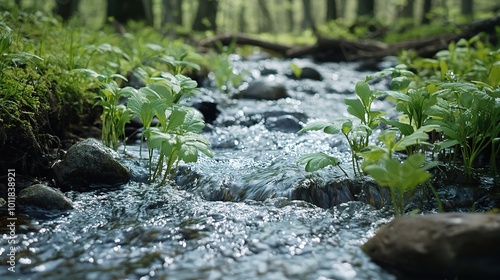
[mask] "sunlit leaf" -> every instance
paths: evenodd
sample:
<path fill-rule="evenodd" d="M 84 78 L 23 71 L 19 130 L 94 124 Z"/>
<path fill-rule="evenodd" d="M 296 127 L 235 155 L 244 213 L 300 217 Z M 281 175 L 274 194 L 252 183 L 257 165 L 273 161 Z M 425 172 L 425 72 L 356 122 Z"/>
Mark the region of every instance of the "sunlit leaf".
<path fill-rule="evenodd" d="M 321 152 L 317 153 L 312 153 L 303 155 L 299 158 L 298 162 L 304 164 L 306 164 L 305 169 L 308 172 L 310 172 L 318 170 L 323 168 L 327 166 L 336 166 L 340 164 L 340 162 L 337 158 L 333 157 Z"/>

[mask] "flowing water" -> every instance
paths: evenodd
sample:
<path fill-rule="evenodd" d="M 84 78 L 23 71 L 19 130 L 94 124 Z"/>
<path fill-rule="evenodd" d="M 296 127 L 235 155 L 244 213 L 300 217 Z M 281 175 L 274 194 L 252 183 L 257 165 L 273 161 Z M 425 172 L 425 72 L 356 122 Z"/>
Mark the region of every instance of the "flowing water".
<path fill-rule="evenodd" d="M 306 173 L 297 160 L 301 154 L 322 151 L 339 156 L 347 172 L 351 173 L 348 148 L 342 138 L 318 133 L 297 134 L 283 129 L 274 129 L 273 125 L 279 117 L 284 115 L 300 124 L 315 120 L 329 120 L 347 115 L 343 99 L 352 96 L 355 83 L 364 79 L 365 73 L 356 71 L 356 63 L 314 65 L 324 77 L 323 81 L 288 79 L 285 74 L 291 61 L 289 60 L 235 61 L 236 69 L 248 69 L 248 79 L 260 77 L 262 69 L 273 70 L 269 77 L 285 85 L 291 97 L 277 101 L 231 100 L 221 97 L 209 85 L 202 90 L 204 94 L 217 100 L 223 112 L 204 133 L 211 141 L 215 156 L 211 159 L 202 156 L 198 163 L 181 166 L 175 183 L 163 186 L 151 185 L 141 182 L 146 173 L 144 160 L 140 158 L 138 145 L 129 146 L 123 159 L 132 169 L 135 180 L 116 189 L 65 193 L 74 203 L 75 210 L 55 215 L 20 216 L 17 237 L 18 246 L 16 272 L 7 271 L 6 259 L 8 244 L 7 233 L 0 242 L 1 279 L 274 279 L 395 279 L 392 275 L 373 263 L 359 247 L 372 236 L 380 225 L 391 219 L 392 214 L 384 208 L 379 209 L 350 197 L 350 193 L 319 192 L 332 181 L 345 180 L 345 175 L 337 169 L 329 168 L 313 173 Z M 380 101 L 373 105 L 388 110 L 388 105 Z M 309 193 L 312 185 L 318 186 L 314 195 Z"/>

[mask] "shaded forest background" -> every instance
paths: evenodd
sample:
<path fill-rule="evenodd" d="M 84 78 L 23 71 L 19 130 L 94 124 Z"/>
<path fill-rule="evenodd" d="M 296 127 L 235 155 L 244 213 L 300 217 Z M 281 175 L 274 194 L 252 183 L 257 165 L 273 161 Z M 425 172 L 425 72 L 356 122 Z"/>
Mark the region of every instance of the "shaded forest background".
<path fill-rule="evenodd" d="M 66 20 L 78 20 L 83 24 L 92 28 L 99 28 L 105 23 L 111 21 L 126 24 L 129 20 L 140 21 L 161 30 L 174 30 L 178 32 L 203 31 L 218 33 L 233 33 L 238 32 L 254 34 L 264 33 L 275 34 L 306 34 L 314 27 L 336 36 L 350 36 L 343 31 L 361 37 L 381 37 L 386 34 L 383 29 L 396 26 L 404 31 L 417 26 L 428 25 L 434 23 L 436 29 L 448 28 L 455 23 L 460 23 L 496 15 L 500 7 L 500 2 L 488 0 L 361 0 L 354 1 L 340 0 L 255 0 L 251 1 L 217 0 L 82 0 L 7 0 L 3 5 L 18 5 L 23 10 L 36 10 L 56 13 Z"/>

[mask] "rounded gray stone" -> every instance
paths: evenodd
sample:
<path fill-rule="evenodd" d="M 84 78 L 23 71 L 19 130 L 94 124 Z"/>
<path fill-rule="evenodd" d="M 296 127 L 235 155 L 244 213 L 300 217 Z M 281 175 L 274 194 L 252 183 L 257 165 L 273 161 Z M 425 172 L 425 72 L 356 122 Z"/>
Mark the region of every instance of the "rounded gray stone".
<path fill-rule="evenodd" d="M 70 199 L 65 196 L 60 190 L 52 188 L 46 185 L 42 184 L 36 184 L 26 188 L 21 191 L 18 196 L 18 200 L 21 205 L 29 205 L 38 207 L 43 209 L 50 210 L 69 210 L 73 209 L 72 203 Z"/>
<path fill-rule="evenodd" d="M 116 185 L 128 182 L 131 176 L 129 169 L 120 162 L 118 153 L 95 139 L 89 138 L 74 144 L 67 152 L 62 161 L 53 167 L 57 183 L 68 189 L 84 189 L 90 186 Z"/>

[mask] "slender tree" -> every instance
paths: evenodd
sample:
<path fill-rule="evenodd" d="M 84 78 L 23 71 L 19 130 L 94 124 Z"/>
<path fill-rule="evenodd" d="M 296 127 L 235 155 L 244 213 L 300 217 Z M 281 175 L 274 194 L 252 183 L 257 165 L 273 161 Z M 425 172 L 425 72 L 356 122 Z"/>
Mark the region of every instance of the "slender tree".
<path fill-rule="evenodd" d="M 182 7 L 182 0 L 162 0 L 162 10 L 163 14 L 162 21 L 162 26 L 166 25 L 167 24 L 172 24 L 181 25 L 183 24 Z"/>
<path fill-rule="evenodd" d="M 107 0 L 107 17 L 112 18 L 119 23 L 123 24 L 130 20 L 140 21 L 144 21 L 148 25 L 153 25 L 154 20 L 152 10 L 152 0 Z"/>
<path fill-rule="evenodd" d="M 304 29 L 312 27 L 316 26 L 312 15 L 311 6 L 311 1 L 309 0 L 302 0 L 303 8 L 303 19 L 302 26 Z"/>
<path fill-rule="evenodd" d="M 196 16 L 192 26 L 192 30 L 197 31 L 206 31 L 210 30 L 215 31 L 217 30 L 217 26 L 216 22 L 218 7 L 218 0 L 198 0 L 198 6 Z"/>
<path fill-rule="evenodd" d="M 472 20 L 473 18 L 473 9 L 474 5 L 473 4 L 473 0 L 461 0 L 461 11 L 462 15 L 466 16 L 469 20 Z"/>
<path fill-rule="evenodd" d="M 329 21 L 334 20 L 338 18 L 337 5 L 336 0 L 327 0 L 326 3 L 326 21 Z"/>
<path fill-rule="evenodd" d="M 430 23 L 430 19 L 429 15 L 431 11 L 432 7 L 432 0 L 424 0 L 423 5 L 422 14 L 421 24 L 426 24 Z"/>
<path fill-rule="evenodd" d="M 375 14 L 375 0 L 358 0 L 358 2 L 357 15 L 360 17 L 366 16 L 373 17 Z"/>
<path fill-rule="evenodd" d="M 287 13 L 288 25 L 289 31 L 292 32 L 295 28 L 294 11 L 293 7 L 294 5 L 294 0 L 288 0 L 288 4 L 286 8 Z"/>
<path fill-rule="evenodd" d="M 399 16 L 402 18 L 412 18 L 414 15 L 414 0 L 407 0 L 405 4 L 403 5 L 402 5 Z"/>
<path fill-rule="evenodd" d="M 65 21 L 66 21 L 74 15 L 78 10 L 78 8 L 80 0 L 68 0 L 64 1 L 60 0 L 56 0 L 56 5 L 54 9 L 54 13 L 60 16 Z M 19 0 L 15 2 L 18 3 L 16 4 L 20 5 L 20 0 Z"/>
<path fill-rule="evenodd" d="M 267 4 L 268 1 L 264 0 L 259 0 L 258 2 L 258 6 L 261 16 L 258 17 L 259 26 L 258 27 L 259 32 L 269 32 L 274 31 L 274 27 L 272 17 Z"/>

